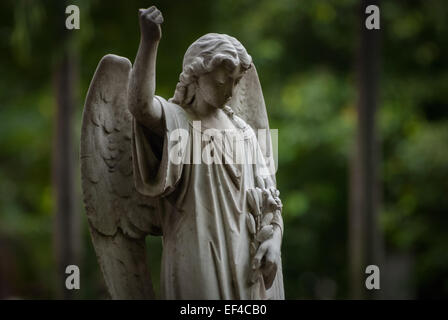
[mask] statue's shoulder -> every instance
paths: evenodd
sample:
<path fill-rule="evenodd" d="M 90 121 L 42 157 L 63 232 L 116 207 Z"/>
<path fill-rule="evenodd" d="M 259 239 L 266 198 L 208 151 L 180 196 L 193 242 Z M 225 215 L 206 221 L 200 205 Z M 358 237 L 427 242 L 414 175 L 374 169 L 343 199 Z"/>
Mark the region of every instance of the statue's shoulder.
<path fill-rule="evenodd" d="M 183 108 L 177 104 L 170 101 L 171 99 L 168 100 L 161 96 L 155 95 L 154 98 L 159 101 L 162 106 L 162 107 L 169 106 L 167 107 L 175 109 L 179 109 L 183 110 Z"/>
<path fill-rule="evenodd" d="M 187 114 L 184 108 L 177 104 L 160 96 L 155 95 L 155 99 L 158 100 L 162 107 L 164 114 L 166 118 L 175 118 L 179 123 L 179 125 L 184 126 L 188 123 L 189 119 Z"/>

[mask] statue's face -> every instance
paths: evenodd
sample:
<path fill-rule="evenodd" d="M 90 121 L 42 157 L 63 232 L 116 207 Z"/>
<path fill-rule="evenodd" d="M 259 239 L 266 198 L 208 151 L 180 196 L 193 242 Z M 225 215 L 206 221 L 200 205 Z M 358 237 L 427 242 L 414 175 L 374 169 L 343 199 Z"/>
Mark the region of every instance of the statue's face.
<path fill-rule="evenodd" d="M 231 98 L 235 87 L 243 75 L 241 71 L 241 66 L 239 65 L 235 68 L 230 68 L 226 65 L 222 64 L 210 72 L 202 75 L 198 79 L 199 93 L 208 104 L 221 109 Z"/>

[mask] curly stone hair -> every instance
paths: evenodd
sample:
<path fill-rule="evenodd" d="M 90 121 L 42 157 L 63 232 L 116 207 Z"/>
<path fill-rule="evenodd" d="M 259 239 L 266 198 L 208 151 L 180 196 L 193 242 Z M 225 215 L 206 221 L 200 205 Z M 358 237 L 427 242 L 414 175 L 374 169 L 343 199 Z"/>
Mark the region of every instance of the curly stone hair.
<path fill-rule="evenodd" d="M 196 40 L 187 50 L 184 56 L 182 73 L 180 74 L 179 79 L 174 95 L 169 101 L 177 104 L 185 108 L 189 108 L 194 99 L 196 88 L 197 78 L 201 75 L 209 72 L 223 63 L 227 64 L 231 67 L 236 67 L 241 64 L 241 71 L 244 72 L 250 68 L 252 61 L 251 57 L 241 43 L 235 38 L 225 34 L 209 33 Z"/>

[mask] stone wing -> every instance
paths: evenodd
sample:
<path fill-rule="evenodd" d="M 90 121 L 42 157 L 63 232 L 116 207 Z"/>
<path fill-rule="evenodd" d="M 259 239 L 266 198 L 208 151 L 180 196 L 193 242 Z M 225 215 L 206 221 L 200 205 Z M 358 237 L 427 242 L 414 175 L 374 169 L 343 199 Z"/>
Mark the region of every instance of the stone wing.
<path fill-rule="evenodd" d="M 267 113 L 266 107 L 261 86 L 257 72 L 254 64 L 252 62 L 251 66 L 239 82 L 234 91 L 232 98 L 230 102 L 230 106 L 236 114 L 251 126 L 258 138 L 258 142 L 265 158 L 266 164 L 269 168 L 274 168 L 275 165 L 274 160 L 275 155 L 274 153 L 272 140 Z M 264 129 L 265 135 L 259 134 L 259 129 Z M 275 184 L 275 173 L 271 176 Z"/>
<path fill-rule="evenodd" d="M 97 255 L 111 298 L 126 298 L 133 297 L 142 299 L 154 297 L 150 276 L 146 260 L 145 243 L 145 236 L 149 234 L 161 235 L 158 217 L 158 200 L 144 197 L 137 192 L 134 186 L 131 145 L 132 133 L 132 117 L 127 107 L 127 95 L 131 66 L 129 59 L 113 55 L 107 55 L 101 59 L 90 85 L 86 99 L 83 115 L 81 137 L 81 172 L 84 203 L 92 238 Z"/>

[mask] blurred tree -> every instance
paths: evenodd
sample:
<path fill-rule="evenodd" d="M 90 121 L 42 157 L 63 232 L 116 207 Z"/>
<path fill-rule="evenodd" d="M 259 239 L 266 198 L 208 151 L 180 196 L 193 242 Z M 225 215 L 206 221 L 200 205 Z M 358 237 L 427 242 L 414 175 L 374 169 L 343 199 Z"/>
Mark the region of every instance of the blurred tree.
<path fill-rule="evenodd" d="M 66 299 L 73 297 L 75 291 L 67 290 L 65 286 L 65 270 L 68 265 L 79 265 L 79 248 L 80 244 L 79 225 L 79 216 L 74 203 L 80 200 L 75 198 L 74 171 L 77 165 L 74 143 L 74 114 L 76 101 L 75 94 L 77 87 L 77 61 L 76 56 L 77 50 L 70 45 L 71 34 L 75 31 L 65 29 L 65 8 L 69 3 L 65 1 L 59 1 L 55 16 L 57 35 L 56 42 L 60 44 L 53 73 L 54 87 L 56 102 L 55 120 L 53 137 L 54 141 L 52 165 L 53 169 L 53 182 L 55 193 L 55 217 L 54 244 L 58 267 L 58 292 L 60 296 Z"/>
<path fill-rule="evenodd" d="M 272 127 L 279 129 L 279 160 L 278 183 L 284 205 L 285 231 L 283 247 L 286 298 L 346 298 L 350 296 L 348 251 L 349 163 L 357 122 L 357 84 L 354 60 L 358 49 L 359 12 L 357 0 L 304 1 L 290 0 L 149 1 L 94 1 L 71 1 L 81 8 L 81 29 L 74 32 L 71 44 L 78 55 L 79 88 L 75 88 L 74 95 L 84 97 L 98 61 L 106 52 L 133 58 L 138 46 L 137 8 L 156 4 L 165 15 L 157 66 L 158 94 L 165 97 L 172 96 L 181 68 L 182 56 L 190 43 L 206 32 L 222 32 L 236 36 L 246 47 L 256 63 L 263 89 Z M 382 201 L 379 210 L 379 226 L 384 232 L 386 261 L 395 261 L 400 274 L 407 275 L 406 297 L 431 298 L 448 296 L 448 214 L 448 198 L 444 193 L 448 186 L 448 44 L 448 4 L 443 0 L 381 1 L 381 59 L 376 120 L 381 149 L 378 173 L 382 191 Z M 0 2 L 0 120 L 0 237 L 3 244 L 2 262 L 9 265 L 1 271 L 9 282 L 7 296 L 43 298 L 56 297 L 57 275 L 52 246 L 52 214 L 56 209 L 51 178 L 51 159 L 56 105 L 54 79 L 55 67 L 62 59 L 63 46 L 57 34 L 60 21 L 55 20 L 60 13 L 59 1 L 20 0 Z M 93 249 L 89 240 L 79 193 L 79 170 L 73 163 L 77 213 L 82 222 L 83 247 L 79 298 L 102 298 L 106 296 Z M 160 238 L 148 238 L 156 291 L 161 247 Z M 73 110 L 75 142 L 79 136 L 82 103 L 75 103 Z M 387 297 L 397 297 L 397 287 Z"/>
<path fill-rule="evenodd" d="M 368 296 L 364 283 L 365 275 L 364 271 L 368 265 L 379 265 L 380 270 L 384 270 L 381 260 L 382 242 L 378 224 L 378 215 L 380 203 L 379 167 L 378 163 L 380 159 L 379 153 L 380 149 L 377 133 L 377 127 L 378 87 L 380 68 L 379 62 L 380 52 L 379 46 L 380 30 L 370 30 L 366 28 L 365 22 L 367 18 L 366 9 L 370 4 L 379 7 L 379 1 L 364 0 L 359 3 L 359 31 L 360 37 L 357 61 L 358 87 L 357 121 L 355 151 L 351 159 L 350 184 L 349 240 L 350 268 L 350 284 L 351 296 L 357 300 Z"/>

